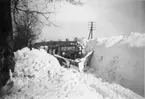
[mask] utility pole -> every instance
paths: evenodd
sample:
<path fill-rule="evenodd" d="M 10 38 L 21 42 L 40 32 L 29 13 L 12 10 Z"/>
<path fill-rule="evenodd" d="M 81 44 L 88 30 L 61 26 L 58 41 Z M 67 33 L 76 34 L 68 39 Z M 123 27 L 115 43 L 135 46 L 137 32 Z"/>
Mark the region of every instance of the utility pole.
<path fill-rule="evenodd" d="M 88 39 L 92 39 L 93 37 L 93 30 L 95 30 L 94 23 L 96 22 L 90 22 L 89 26 L 90 25 L 91 25 L 89 30 L 89 34 Z"/>

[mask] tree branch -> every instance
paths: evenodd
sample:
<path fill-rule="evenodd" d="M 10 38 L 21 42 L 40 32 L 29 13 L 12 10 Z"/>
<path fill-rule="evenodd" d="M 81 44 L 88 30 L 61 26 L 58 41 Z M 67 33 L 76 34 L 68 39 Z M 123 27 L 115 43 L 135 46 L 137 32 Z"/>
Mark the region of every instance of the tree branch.
<path fill-rule="evenodd" d="M 49 21 L 49 17 L 45 16 L 48 14 L 56 14 L 53 12 L 43 12 L 31 10 L 26 10 L 18 8 L 16 8 L 17 10 L 22 11 L 28 13 L 32 13 L 34 18 L 39 22 L 44 25 L 43 22 L 42 22 L 38 19 L 35 17 L 34 13 L 38 14 L 44 17 L 48 22 L 52 24 L 52 25 L 57 27 L 58 26 L 53 23 Z M 46 25 L 48 25 L 47 23 Z M 50 25 L 49 24 L 49 26 L 50 26 Z"/>
<path fill-rule="evenodd" d="M 32 10 L 26 10 L 18 8 L 15 8 L 19 11 L 22 11 L 30 13 L 36 13 L 41 15 L 50 14 L 54 14 L 54 12 L 43 12 Z"/>

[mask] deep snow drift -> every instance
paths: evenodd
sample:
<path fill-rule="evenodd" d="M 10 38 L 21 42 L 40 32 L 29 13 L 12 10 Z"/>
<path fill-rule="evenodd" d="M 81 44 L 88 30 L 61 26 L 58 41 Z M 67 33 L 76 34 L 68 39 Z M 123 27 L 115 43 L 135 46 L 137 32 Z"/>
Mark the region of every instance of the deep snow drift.
<path fill-rule="evenodd" d="M 91 61 L 90 66 L 95 69 L 93 73 L 95 76 L 100 77 L 104 80 L 110 82 L 114 82 L 119 84 L 134 91 L 142 96 L 144 96 L 144 71 L 145 51 L 145 34 L 136 33 L 132 33 L 128 36 L 124 36 L 120 35 L 120 36 L 109 37 L 99 38 L 88 40 L 83 40 L 82 44 L 84 47 L 84 53 L 94 50 L 94 54 Z"/>
<path fill-rule="evenodd" d="M 12 92 L 7 95 L 4 99 L 87 99 L 91 98 L 96 99 L 143 99 L 143 98 L 131 91 L 120 86 L 116 84 L 111 84 L 104 82 L 99 78 L 97 78 L 90 74 L 81 73 L 73 69 L 68 69 L 61 67 L 57 59 L 51 55 L 46 53 L 44 50 L 38 50 L 34 49 L 31 51 L 27 48 L 25 48 L 15 53 L 16 60 L 16 64 L 15 71 L 13 79 L 14 83 L 14 87 L 12 88 Z"/>

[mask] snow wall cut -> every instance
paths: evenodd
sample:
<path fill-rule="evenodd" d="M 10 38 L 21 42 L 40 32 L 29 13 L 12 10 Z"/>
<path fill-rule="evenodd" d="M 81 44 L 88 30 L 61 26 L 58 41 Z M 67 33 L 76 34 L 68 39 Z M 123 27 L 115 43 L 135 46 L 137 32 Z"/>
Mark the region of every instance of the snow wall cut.
<path fill-rule="evenodd" d="M 13 73 L 13 77 L 14 85 L 10 93 L 6 94 L 6 96 L 2 97 L 0 97 L 0 99 L 88 99 L 93 96 L 93 99 L 144 99 L 144 98 L 127 89 L 128 88 L 124 88 L 119 85 L 114 83 L 110 84 L 106 82 L 102 82 L 102 79 L 94 77 L 92 74 L 82 73 L 72 68 L 65 68 L 61 67 L 58 60 L 53 56 L 47 53 L 45 50 L 41 49 L 40 50 L 31 48 L 33 49 L 31 50 L 26 47 L 14 53 L 16 62 L 15 68 L 15 72 Z M 6 85 L 1 92 L 4 92 L 9 86 L 9 84 Z"/>
<path fill-rule="evenodd" d="M 132 33 L 128 36 L 122 36 L 98 38 L 89 40 L 84 40 L 83 45 L 84 43 L 84 52 L 88 52 L 92 50 L 94 50 L 95 51 L 93 55 L 92 59 L 90 63 L 90 66 L 95 69 L 95 70 L 94 74 L 98 77 L 100 77 L 104 80 L 112 83 L 113 82 L 114 82 L 132 90 L 133 91 L 142 96 L 144 96 L 144 65 L 145 47 L 144 49 L 145 43 L 145 34 L 136 33 Z"/>

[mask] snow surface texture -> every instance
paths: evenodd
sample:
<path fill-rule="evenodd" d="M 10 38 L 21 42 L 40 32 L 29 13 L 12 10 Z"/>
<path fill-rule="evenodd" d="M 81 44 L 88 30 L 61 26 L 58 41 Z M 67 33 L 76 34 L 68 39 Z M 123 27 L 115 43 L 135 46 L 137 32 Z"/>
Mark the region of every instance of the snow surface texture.
<path fill-rule="evenodd" d="M 128 36 L 119 36 L 99 38 L 88 40 L 83 40 L 82 44 L 84 47 L 84 48 L 83 52 L 86 53 L 93 50 L 95 51 L 92 58 L 90 66 L 95 69 L 93 72 L 94 75 L 98 77 L 101 77 L 104 81 L 113 82 L 117 83 L 123 86 L 132 90 L 138 94 L 142 96 L 144 96 L 144 64 L 145 58 L 144 60 L 145 46 L 145 34 L 136 33 L 132 33 Z"/>
<path fill-rule="evenodd" d="M 45 51 L 41 49 L 41 50 L 32 49 L 32 51 L 31 51 L 27 48 L 22 49 L 22 50 L 15 52 L 16 64 L 15 72 L 13 76 L 14 84 L 14 86 L 11 93 L 4 97 L 4 99 L 90 99 L 88 98 L 97 99 L 143 99 L 142 97 L 129 90 L 122 87 L 116 84 L 110 84 L 102 81 L 101 79 L 97 78 L 90 74 L 81 73 L 73 69 L 68 69 L 61 67 L 57 59 L 51 55 L 46 53 Z"/>
<path fill-rule="evenodd" d="M 107 48 L 108 47 L 119 46 L 125 44 L 127 44 L 131 47 L 144 47 L 145 45 L 145 32 L 144 34 L 136 33 L 132 32 L 129 36 L 122 36 L 124 35 L 110 37 L 96 38 L 89 40 L 85 39 L 84 38 L 80 44 L 84 45 L 83 46 L 83 48 L 87 48 L 86 47 L 88 43 L 93 47 L 92 43 L 93 44 L 98 45 L 103 45 Z"/>

